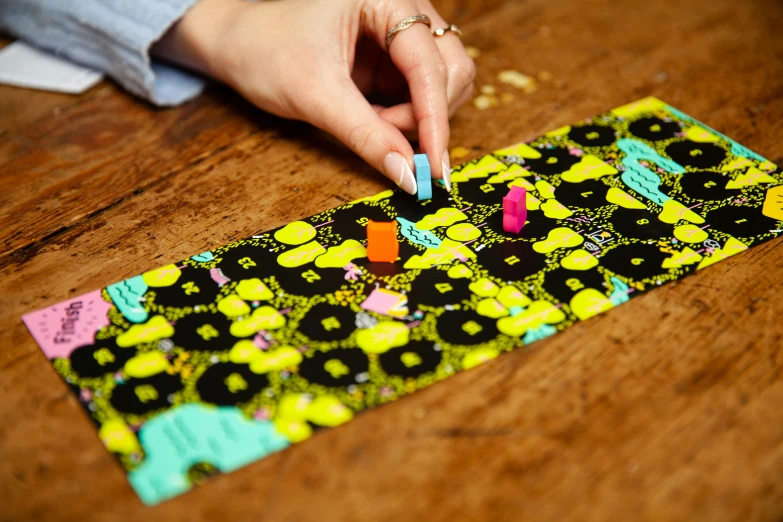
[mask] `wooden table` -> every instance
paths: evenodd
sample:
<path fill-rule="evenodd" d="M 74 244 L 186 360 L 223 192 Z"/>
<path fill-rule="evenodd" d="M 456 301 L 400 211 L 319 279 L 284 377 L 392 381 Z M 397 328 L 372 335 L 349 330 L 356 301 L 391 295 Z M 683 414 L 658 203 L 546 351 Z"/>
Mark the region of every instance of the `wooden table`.
<path fill-rule="evenodd" d="M 214 87 L 197 100 L 172 110 L 157 110 L 135 100 L 107 81 L 79 97 L 1 87 L 0 92 L 0 322 L 0 520 L 290 520 L 379 521 L 527 520 L 781 520 L 783 506 L 783 241 L 769 242 L 555 336 L 318 435 L 314 439 L 219 479 L 153 509 L 143 508 L 74 397 L 47 362 L 20 321 L 21 314 L 388 187 L 387 181 L 332 141 L 306 126 L 266 116 L 223 88 Z M 648 95 L 657 96 L 780 164 L 783 160 L 783 6 L 778 0 L 650 2 L 646 0 L 530 0 L 523 2 L 444 0 L 438 3 L 446 17 L 462 25 L 466 43 L 479 48 L 477 85 L 492 84 L 515 97 L 488 111 L 466 106 L 453 120 L 451 147 L 466 146 L 474 157 Z M 553 76 L 529 94 L 498 84 L 497 73 L 505 69 Z"/>

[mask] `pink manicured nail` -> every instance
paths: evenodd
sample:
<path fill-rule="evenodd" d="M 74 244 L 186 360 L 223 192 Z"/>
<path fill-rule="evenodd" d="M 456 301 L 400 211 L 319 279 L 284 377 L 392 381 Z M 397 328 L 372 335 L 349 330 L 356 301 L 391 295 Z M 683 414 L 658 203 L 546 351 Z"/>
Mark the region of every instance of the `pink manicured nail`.
<path fill-rule="evenodd" d="M 450 164 L 450 160 L 448 150 L 445 150 L 442 159 L 443 178 L 447 191 L 451 192 L 451 188 L 450 171 L 451 173 Z"/>
<path fill-rule="evenodd" d="M 410 194 L 416 194 L 417 190 L 417 184 L 410 166 L 403 156 L 396 152 L 391 152 L 385 157 L 383 165 L 386 175 L 406 192 Z"/>

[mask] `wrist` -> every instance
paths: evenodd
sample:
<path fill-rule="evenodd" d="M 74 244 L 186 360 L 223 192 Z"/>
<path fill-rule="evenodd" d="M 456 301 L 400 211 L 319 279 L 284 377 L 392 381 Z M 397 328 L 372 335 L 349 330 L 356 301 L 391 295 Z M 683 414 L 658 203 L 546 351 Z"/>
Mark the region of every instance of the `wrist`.
<path fill-rule="evenodd" d="M 243 0 L 199 0 L 180 18 L 149 51 L 153 55 L 200 72 L 224 82 L 228 81 L 226 73 L 227 46 L 226 41 L 247 9 L 253 6 Z"/>

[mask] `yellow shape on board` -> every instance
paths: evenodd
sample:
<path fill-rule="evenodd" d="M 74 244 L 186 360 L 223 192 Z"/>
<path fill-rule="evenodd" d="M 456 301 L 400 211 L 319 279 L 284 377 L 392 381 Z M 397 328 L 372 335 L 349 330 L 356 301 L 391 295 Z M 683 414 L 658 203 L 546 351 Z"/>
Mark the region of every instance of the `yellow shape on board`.
<path fill-rule="evenodd" d="M 141 447 L 135 434 L 121 418 L 117 418 L 104 421 L 99 430 L 99 436 L 106 448 L 113 452 L 128 455 L 141 452 Z"/>
<path fill-rule="evenodd" d="M 467 370 L 477 366 L 497 357 L 500 353 L 497 349 L 485 347 L 474 350 L 470 352 L 463 357 L 462 364 L 463 369 Z"/>
<path fill-rule="evenodd" d="M 699 262 L 703 259 L 703 256 L 686 246 L 681 252 L 677 252 L 662 261 L 662 267 L 666 269 L 675 268 L 679 268 L 685 265 L 693 264 Z"/>
<path fill-rule="evenodd" d="M 404 352 L 400 357 L 401 362 L 408 368 L 415 367 L 421 365 L 423 361 L 420 355 L 415 352 Z"/>
<path fill-rule="evenodd" d="M 271 299 L 274 295 L 270 289 L 258 278 L 253 278 L 240 281 L 235 289 L 236 293 L 241 299 L 249 301 L 259 301 Z"/>
<path fill-rule="evenodd" d="M 772 162 L 768 160 L 764 160 L 759 166 L 760 169 L 764 171 L 769 172 L 773 171 L 777 169 L 777 165 Z"/>
<path fill-rule="evenodd" d="M 181 274 L 181 270 L 174 264 L 170 264 L 163 267 L 142 273 L 142 278 L 149 287 L 165 287 L 173 285 L 179 278 Z"/>
<path fill-rule="evenodd" d="M 507 170 L 507 166 L 492 155 L 485 155 L 474 163 L 465 164 L 462 169 L 456 172 L 452 173 L 452 181 L 455 181 L 455 176 L 459 176 L 456 181 L 467 181 L 468 179 L 483 178 L 489 177 L 490 174 L 498 173 Z"/>
<path fill-rule="evenodd" d="M 409 329 L 405 324 L 394 321 L 383 321 L 370 328 L 358 330 L 356 337 L 356 342 L 359 347 L 367 353 L 381 354 L 392 348 L 407 345 L 409 338 Z"/>
<path fill-rule="evenodd" d="M 611 309 L 614 305 L 606 296 L 596 289 L 590 288 L 585 288 L 577 293 L 570 301 L 570 307 L 573 313 L 581 320 L 585 320 L 605 311 Z"/>
<path fill-rule="evenodd" d="M 545 136 L 550 137 L 559 137 L 567 135 L 570 131 L 572 126 L 568 125 L 567 125 L 546 133 Z"/>
<path fill-rule="evenodd" d="M 523 168 L 518 164 L 513 164 L 506 170 L 502 172 L 492 176 L 486 181 L 489 183 L 501 183 L 512 180 L 518 177 L 530 176 L 533 174 L 528 170 Z"/>
<path fill-rule="evenodd" d="M 749 247 L 733 237 L 730 237 L 724 246 L 713 251 L 713 253 L 702 260 L 697 267 L 697 270 L 699 270 L 735 255 L 747 249 Z"/>
<path fill-rule="evenodd" d="M 251 312 L 250 306 L 236 294 L 230 294 L 217 302 L 217 307 L 219 311 L 228 317 L 231 318 L 247 315 Z"/>
<path fill-rule="evenodd" d="M 509 309 L 513 307 L 517 307 L 521 308 L 527 306 L 533 301 L 512 285 L 507 285 L 502 288 L 496 297 L 499 302 Z"/>
<path fill-rule="evenodd" d="M 476 309 L 476 313 L 483 316 L 495 319 L 509 315 L 509 311 L 497 300 L 493 298 L 485 298 L 478 302 Z"/>
<path fill-rule="evenodd" d="M 533 244 L 533 249 L 537 252 L 543 254 L 549 253 L 559 248 L 566 248 L 581 245 L 584 240 L 582 236 L 568 227 L 559 227 L 550 231 L 545 240 L 538 241 Z"/>
<path fill-rule="evenodd" d="M 537 210 L 540 208 L 541 204 L 540 200 L 531 193 L 526 191 L 526 207 L 528 211 L 533 210 Z"/>
<path fill-rule="evenodd" d="M 683 224 L 685 225 L 677 226 L 674 230 L 674 236 L 680 241 L 687 243 L 700 243 L 709 238 L 709 234 L 704 230 L 692 224 Z"/>
<path fill-rule="evenodd" d="M 428 248 L 423 255 L 415 255 L 410 257 L 403 267 L 407 269 L 413 269 L 417 268 L 424 269 L 428 269 L 436 265 L 449 263 L 458 258 L 475 258 L 475 253 L 461 243 L 447 238 L 442 241 L 440 246 L 436 249 Z"/>
<path fill-rule="evenodd" d="M 463 264 L 458 264 L 453 266 L 449 269 L 447 273 L 448 277 L 455 279 L 464 278 L 470 278 L 473 274 L 472 270 Z"/>
<path fill-rule="evenodd" d="M 719 138 L 715 135 L 702 127 L 694 124 L 685 131 L 685 137 L 690 140 L 695 142 L 704 143 L 715 143 L 719 141 Z"/>
<path fill-rule="evenodd" d="M 375 202 L 383 200 L 388 198 L 394 195 L 394 189 L 390 189 L 385 191 L 384 191 L 375 195 L 366 197 L 360 198 L 349 203 L 350 204 L 365 202 Z"/>
<path fill-rule="evenodd" d="M 236 364 L 244 364 L 249 363 L 262 353 L 260 349 L 250 340 L 241 340 L 236 342 L 229 352 L 229 360 Z"/>
<path fill-rule="evenodd" d="M 290 346 L 283 346 L 269 352 L 258 351 L 250 363 L 250 370 L 255 373 L 260 374 L 266 373 L 272 371 L 278 371 L 294 367 L 300 364 L 303 359 L 302 353 Z"/>
<path fill-rule="evenodd" d="M 670 199 L 666 201 L 665 200 L 662 211 L 658 214 L 658 219 L 669 224 L 674 224 L 681 220 L 686 220 L 692 223 L 699 224 L 704 223 L 704 219 L 700 216 L 677 201 L 672 199 Z"/>
<path fill-rule="evenodd" d="M 354 259 L 366 257 L 366 249 L 360 242 L 353 239 L 349 239 L 344 241 L 341 245 L 329 247 L 325 253 L 316 258 L 315 263 L 318 268 L 342 268 L 349 264 Z"/>
<path fill-rule="evenodd" d="M 721 168 L 722 171 L 730 171 L 742 169 L 755 166 L 754 162 L 749 159 L 745 157 L 736 157 L 735 159 L 731 160 L 728 164 Z"/>
<path fill-rule="evenodd" d="M 563 268 L 570 270 L 574 270 L 581 271 L 588 270 L 598 265 L 599 263 L 595 256 L 582 248 L 571 251 L 567 256 L 560 260 L 560 263 Z"/>
<path fill-rule="evenodd" d="M 574 213 L 555 199 L 549 199 L 540 205 L 540 207 L 546 217 L 554 219 L 563 219 L 570 216 Z"/>
<path fill-rule="evenodd" d="M 317 241 L 310 241 L 312 242 L 300 246 L 279 255 L 277 259 L 278 264 L 284 267 L 291 268 L 301 266 L 311 262 L 320 255 L 327 251 Z"/>
<path fill-rule="evenodd" d="M 316 397 L 307 408 L 306 414 L 309 421 L 320 426 L 329 427 L 334 427 L 349 421 L 353 418 L 353 412 L 335 397 L 328 395 Z"/>
<path fill-rule="evenodd" d="M 428 231 L 441 226 L 449 226 L 460 221 L 467 219 L 467 217 L 464 213 L 457 209 L 452 207 L 439 208 L 434 214 L 429 214 L 416 223 L 416 228 L 422 230 L 426 230 Z"/>
<path fill-rule="evenodd" d="M 747 171 L 736 178 L 727 182 L 725 189 L 739 189 L 750 186 L 754 186 L 763 183 L 777 183 L 776 179 L 768 174 L 763 172 L 755 167 L 750 167 Z"/>
<path fill-rule="evenodd" d="M 535 183 L 535 186 L 538 191 L 540 196 L 545 199 L 550 199 L 555 197 L 555 187 L 548 182 L 544 180 L 540 180 Z"/>
<path fill-rule="evenodd" d="M 281 418 L 293 421 L 303 421 L 307 420 L 307 416 L 308 408 L 311 402 L 311 397 L 305 394 L 289 393 L 285 393 L 277 405 L 276 418 Z"/>
<path fill-rule="evenodd" d="M 251 336 L 260 330 L 271 330 L 278 329 L 284 326 L 286 321 L 285 317 L 279 313 L 276 309 L 270 306 L 261 306 L 253 311 L 252 316 L 233 322 L 230 327 L 230 331 L 231 335 L 242 338 Z"/>
<path fill-rule="evenodd" d="M 499 293 L 500 289 L 495 283 L 490 280 L 486 278 L 481 278 L 474 282 L 469 285 L 469 289 L 475 294 L 480 297 L 494 297 Z"/>
<path fill-rule="evenodd" d="M 599 158 L 589 154 L 582 156 L 581 161 L 575 164 L 561 175 L 562 180 L 573 183 L 578 183 L 590 179 L 597 179 L 604 176 L 617 174 L 618 172 L 614 167 L 604 162 Z"/>
<path fill-rule="evenodd" d="M 142 343 L 155 341 L 170 337 L 174 334 L 174 328 L 163 315 L 154 316 L 145 323 L 132 325 L 127 331 L 119 335 L 116 340 L 117 345 L 124 348 L 134 346 Z"/>
<path fill-rule="evenodd" d="M 476 239 L 482 235 L 481 230 L 471 223 L 459 223 L 447 228 L 446 235 L 453 240 L 462 242 L 469 241 Z"/>
<path fill-rule="evenodd" d="M 778 220 L 783 220 L 783 185 L 774 187 L 768 189 L 766 193 L 762 209 L 762 215 Z"/>
<path fill-rule="evenodd" d="M 645 209 L 646 205 L 630 195 L 626 192 L 616 187 L 610 187 L 606 196 L 607 201 L 622 207 L 630 209 Z"/>
<path fill-rule="evenodd" d="M 278 241 L 290 245 L 300 245 L 309 241 L 316 236 L 316 229 L 309 223 L 301 221 L 294 221 L 283 227 L 274 233 L 274 238 Z"/>
<path fill-rule="evenodd" d="M 666 107 L 664 102 L 654 97 L 648 97 L 614 109 L 610 112 L 616 116 L 627 118 L 647 113 L 661 110 L 665 110 Z"/>
<path fill-rule="evenodd" d="M 515 186 L 519 186 L 525 188 L 528 193 L 536 189 L 535 188 L 534 185 L 527 180 L 522 178 L 518 178 L 507 184 L 509 185 L 506 186 L 510 189 Z"/>
<path fill-rule="evenodd" d="M 124 372 L 131 377 L 138 378 L 144 378 L 154 375 L 163 371 L 169 366 L 169 362 L 163 353 L 157 351 L 153 352 L 147 352 L 138 354 L 127 361 L 124 366 Z"/>
<path fill-rule="evenodd" d="M 497 326 L 500 332 L 511 337 L 521 337 L 528 329 L 535 329 L 545 324 L 555 324 L 565 320 L 565 314 L 558 308 L 548 301 L 538 300 L 532 302 L 528 308 L 515 316 L 502 318 L 497 321 Z"/>
<path fill-rule="evenodd" d="M 541 158 L 541 154 L 539 151 L 525 143 L 519 143 L 497 151 L 496 154 L 502 156 L 517 156 L 526 159 L 537 159 Z"/>
<path fill-rule="evenodd" d="M 297 443 L 307 439 L 312 435 L 312 428 L 307 423 L 303 421 L 289 420 L 285 418 L 278 418 L 274 420 L 275 429 L 292 443 Z"/>

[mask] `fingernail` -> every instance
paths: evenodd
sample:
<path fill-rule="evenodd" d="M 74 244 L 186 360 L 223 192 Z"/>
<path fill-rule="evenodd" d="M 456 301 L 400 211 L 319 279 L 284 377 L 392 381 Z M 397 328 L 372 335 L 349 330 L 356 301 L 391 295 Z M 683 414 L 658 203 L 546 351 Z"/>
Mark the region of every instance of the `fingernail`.
<path fill-rule="evenodd" d="M 395 182 L 406 192 L 410 194 L 416 194 L 417 190 L 417 186 L 415 178 L 411 169 L 408 163 L 402 155 L 396 152 L 391 152 L 385 157 L 383 165 L 384 169 L 388 177 Z"/>
<path fill-rule="evenodd" d="M 451 186 L 450 171 L 451 173 L 450 164 L 450 160 L 448 150 L 443 152 L 442 163 L 443 178 L 447 191 L 451 192 Z"/>

